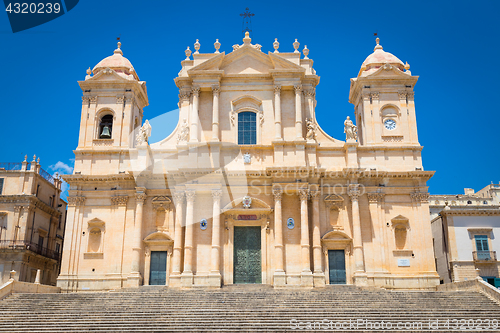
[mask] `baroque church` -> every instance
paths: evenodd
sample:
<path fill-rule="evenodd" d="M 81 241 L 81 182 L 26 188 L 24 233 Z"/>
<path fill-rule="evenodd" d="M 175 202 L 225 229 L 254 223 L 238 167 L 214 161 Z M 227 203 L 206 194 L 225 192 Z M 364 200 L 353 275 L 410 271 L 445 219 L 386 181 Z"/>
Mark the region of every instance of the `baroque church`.
<path fill-rule="evenodd" d="M 439 284 L 432 245 L 427 182 L 434 173 L 423 169 L 417 131 L 413 89 L 418 79 L 401 60 L 384 50 L 377 39 L 374 52 L 367 57 L 355 78 L 351 79 L 349 101 L 354 105 L 354 117 L 345 121 L 345 140 L 331 138 L 316 121 L 316 87 L 320 81 L 306 47 L 299 51 L 300 44 L 295 40 L 292 52 L 282 52 L 276 39 L 273 52 L 262 52 L 260 44 L 253 44 L 247 31 L 242 44 L 235 44 L 231 53 L 220 52 L 218 39 L 213 53 L 200 53 L 200 42 L 194 44 L 194 53 L 188 48 L 175 83 L 179 90 L 179 121 L 173 133 L 164 133 L 164 140 L 149 143 L 150 131 L 163 131 L 149 124 L 144 113 L 148 100 L 146 85 L 122 51 L 120 42 L 114 53 L 97 64 L 79 84 L 83 92 L 80 130 L 73 174 L 64 176 L 69 185 L 67 223 L 61 271 L 56 283 L 65 291 L 105 290 L 146 285 L 166 285 L 170 287 L 218 287 L 234 284 L 265 284 L 277 287 L 320 287 L 330 284 L 425 289 Z"/>

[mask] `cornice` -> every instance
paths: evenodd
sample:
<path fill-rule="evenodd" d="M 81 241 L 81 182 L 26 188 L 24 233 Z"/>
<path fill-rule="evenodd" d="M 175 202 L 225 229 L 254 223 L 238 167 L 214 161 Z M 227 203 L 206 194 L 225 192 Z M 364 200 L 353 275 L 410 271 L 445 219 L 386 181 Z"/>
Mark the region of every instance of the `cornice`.
<path fill-rule="evenodd" d="M 11 203 L 20 204 L 31 205 L 54 217 L 58 217 L 62 214 L 59 211 L 49 206 L 35 196 L 31 195 L 0 195 L 0 203 Z"/>
<path fill-rule="evenodd" d="M 457 210 L 452 209 L 448 210 L 443 210 L 439 213 L 442 215 L 449 216 L 457 215 L 455 216 L 495 216 L 500 215 L 500 209 L 461 209 Z"/>

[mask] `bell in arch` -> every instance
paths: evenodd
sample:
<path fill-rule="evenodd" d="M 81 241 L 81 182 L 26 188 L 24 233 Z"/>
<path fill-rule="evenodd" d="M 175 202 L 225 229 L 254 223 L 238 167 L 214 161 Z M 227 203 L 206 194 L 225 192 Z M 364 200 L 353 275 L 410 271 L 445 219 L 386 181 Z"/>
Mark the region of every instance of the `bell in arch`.
<path fill-rule="evenodd" d="M 108 126 L 104 126 L 100 135 L 100 138 L 104 138 L 107 139 L 111 138 L 111 134 Z"/>

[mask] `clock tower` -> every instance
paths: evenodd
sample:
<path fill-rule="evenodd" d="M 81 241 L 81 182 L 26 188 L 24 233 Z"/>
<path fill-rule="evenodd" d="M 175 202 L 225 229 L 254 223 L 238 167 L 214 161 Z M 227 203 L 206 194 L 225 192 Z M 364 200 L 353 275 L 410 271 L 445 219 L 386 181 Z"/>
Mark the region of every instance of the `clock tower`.
<path fill-rule="evenodd" d="M 404 63 L 392 54 L 384 51 L 377 37 L 374 52 L 366 58 L 362 65 L 357 78 L 351 79 L 349 102 L 355 105 L 355 118 L 358 126 L 359 144 L 365 146 L 376 145 L 419 146 L 417 132 L 413 89 L 419 76 L 411 76 L 408 63 Z"/>

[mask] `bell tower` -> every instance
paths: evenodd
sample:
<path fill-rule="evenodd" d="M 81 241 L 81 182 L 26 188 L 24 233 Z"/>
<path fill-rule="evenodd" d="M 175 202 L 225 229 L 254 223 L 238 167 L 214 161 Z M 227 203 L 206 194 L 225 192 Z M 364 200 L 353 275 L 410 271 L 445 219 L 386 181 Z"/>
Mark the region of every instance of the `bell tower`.
<path fill-rule="evenodd" d="M 140 80 L 129 60 L 123 56 L 120 41 L 113 55 L 102 60 L 92 70 L 88 69 L 86 79 L 78 82 L 83 92 L 82 101 L 82 112 L 79 141 L 77 150 L 86 149 L 131 148 L 135 145 L 133 134 L 134 129 L 142 125 L 143 108 L 148 105 L 146 83 Z"/>
<path fill-rule="evenodd" d="M 419 76 L 412 76 L 407 62 L 406 64 L 390 53 L 384 51 L 377 37 L 374 52 L 366 58 L 362 65 L 357 78 L 351 79 L 349 102 L 355 105 L 355 115 L 360 145 L 392 145 L 419 146 L 417 132 L 413 89 Z"/>
<path fill-rule="evenodd" d="M 99 62 L 92 71 L 89 67 L 84 81 L 78 81 L 83 93 L 81 119 L 79 138 L 75 159 L 75 172 L 80 172 L 84 174 L 107 173 L 121 170 L 119 164 L 123 162 L 120 158 L 116 168 L 109 169 L 109 166 L 99 166 L 107 152 L 120 155 L 120 150 L 135 147 L 134 130 L 142 125 L 143 109 L 148 103 L 146 83 L 140 80 L 132 65 L 128 59 L 124 57 L 120 41 L 118 46 L 112 55 Z M 110 161 L 114 158 L 108 157 L 106 160 Z M 98 164 L 97 168 L 92 166 Z"/>

